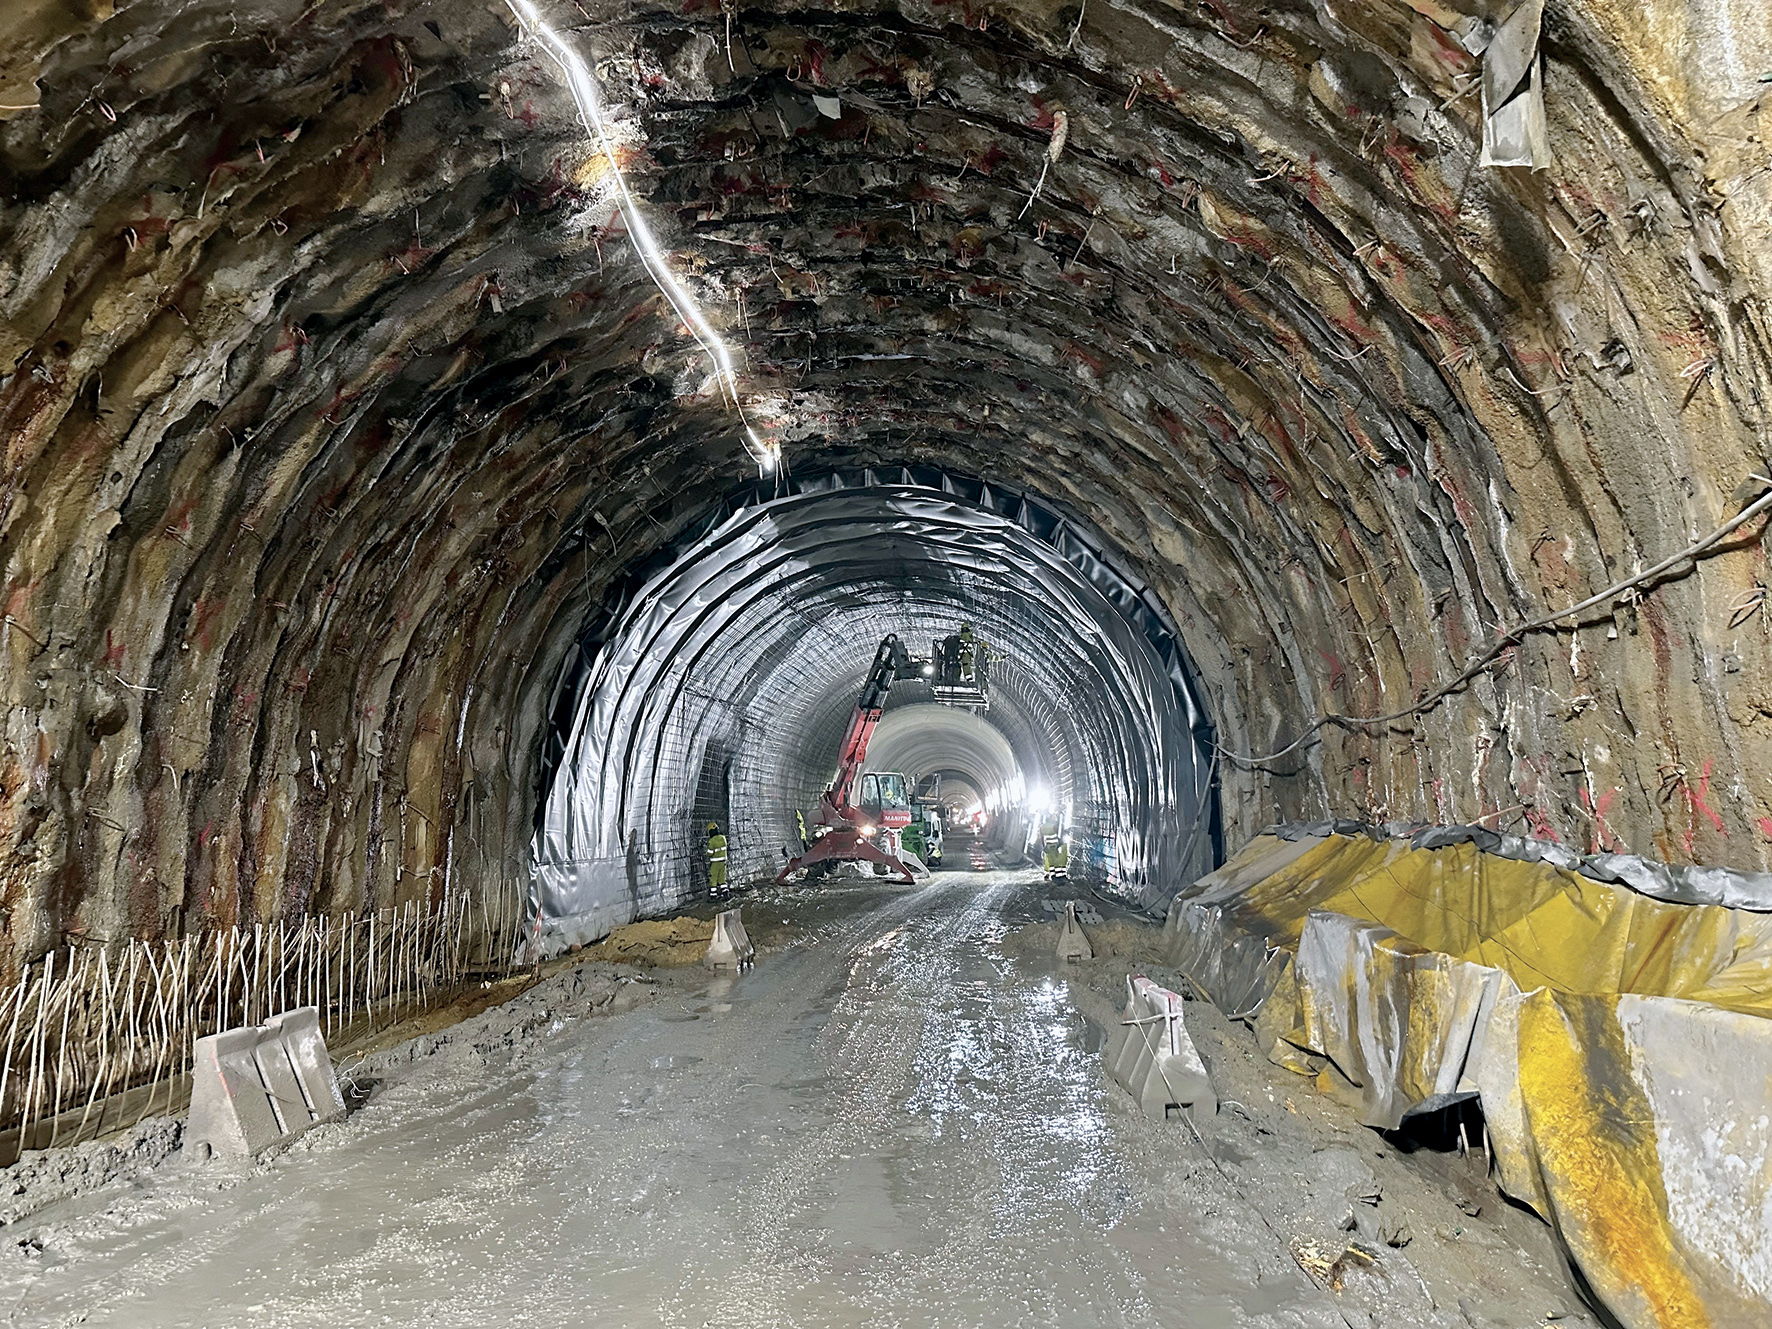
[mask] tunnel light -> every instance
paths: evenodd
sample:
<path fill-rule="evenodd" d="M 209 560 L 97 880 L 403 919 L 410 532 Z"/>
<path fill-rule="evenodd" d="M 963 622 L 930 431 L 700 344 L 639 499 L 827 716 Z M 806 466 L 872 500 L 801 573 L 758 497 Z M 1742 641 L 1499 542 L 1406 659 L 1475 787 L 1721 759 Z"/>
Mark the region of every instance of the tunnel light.
<path fill-rule="evenodd" d="M 753 429 L 747 423 L 745 431 L 752 455 L 757 459 L 761 475 L 768 475 L 777 470 L 781 462 L 781 448 L 779 443 L 774 441 L 765 442 L 759 438 Z"/>
<path fill-rule="evenodd" d="M 605 117 L 595 76 L 575 50 L 542 19 L 531 0 L 506 0 L 507 6 L 550 55 L 560 69 L 580 113 L 582 123 L 599 144 L 609 164 L 617 195 L 617 205 L 642 263 L 687 330 L 694 337 L 712 362 L 723 399 L 729 401 L 740 419 L 744 441 L 761 474 L 770 474 L 780 461 L 779 444 L 763 444 L 745 418 L 745 412 L 730 351 L 670 267 L 626 182 Z"/>
<path fill-rule="evenodd" d="M 933 663 L 927 663 L 923 665 L 921 672 L 923 676 L 928 677 L 933 676 L 935 671 Z"/>

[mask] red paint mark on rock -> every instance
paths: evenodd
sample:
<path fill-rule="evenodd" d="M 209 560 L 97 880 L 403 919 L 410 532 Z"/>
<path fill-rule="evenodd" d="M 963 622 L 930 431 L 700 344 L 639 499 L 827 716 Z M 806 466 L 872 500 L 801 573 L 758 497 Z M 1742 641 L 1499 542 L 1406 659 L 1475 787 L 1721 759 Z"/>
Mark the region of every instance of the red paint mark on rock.
<path fill-rule="evenodd" d="M 1589 787 L 1585 786 L 1579 790 L 1580 803 L 1593 815 L 1595 826 L 1590 843 L 1590 852 L 1618 850 L 1622 845 L 1606 826 L 1605 817 L 1607 811 L 1614 801 L 1619 790 L 1615 787 L 1605 792 L 1595 801 Z"/>
<path fill-rule="evenodd" d="M 1685 787 L 1686 794 L 1693 811 L 1703 814 L 1719 834 L 1727 835 L 1725 823 L 1715 810 L 1711 808 L 1706 800 L 1708 795 L 1713 765 L 1711 760 L 1707 759 L 1704 764 L 1698 788 L 1695 792 L 1688 783 Z"/>
<path fill-rule="evenodd" d="M 1563 844 L 1562 838 L 1551 825 L 1542 809 L 1532 806 L 1524 809 L 1532 832 L 1532 838 Z"/>

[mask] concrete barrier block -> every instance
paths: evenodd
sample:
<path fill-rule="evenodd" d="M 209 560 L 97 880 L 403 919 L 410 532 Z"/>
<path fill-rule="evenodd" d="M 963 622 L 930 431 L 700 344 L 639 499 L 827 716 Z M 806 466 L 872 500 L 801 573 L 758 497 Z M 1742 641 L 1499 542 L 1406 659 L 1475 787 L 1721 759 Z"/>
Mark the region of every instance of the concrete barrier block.
<path fill-rule="evenodd" d="M 1204 1111 L 1209 1115 L 1217 1113 L 1217 1098 L 1204 1063 L 1187 1032 L 1182 1017 L 1184 999 L 1145 978 L 1128 978 L 1128 1001 L 1121 1025 L 1104 1049 L 1104 1064 L 1111 1078 L 1134 1096 L 1147 1116 L 1162 1119 L 1170 1106 Z"/>
<path fill-rule="evenodd" d="M 714 933 L 703 961 L 705 967 L 714 970 L 742 971 L 753 964 L 755 952 L 742 920 L 740 907 L 716 914 Z"/>
<path fill-rule="evenodd" d="M 1075 962 L 1093 959 L 1093 948 L 1079 922 L 1076 902 L 1069 902 L 1066 907 L 1064 922 L 1056 949 L 1057 958 L 1063 962 Z"/>
<path fill-rule="evenodd" d="M 184 1138 L 187 1147 L 217 1155 L 244 1157 L 292 1140 L 316 1124 L 344 1118 L 345 1106 L 320 1028 L 317 1007 L 305 1007 L 279 1015 L 264 1024 L 231 1029 L 195 1040 L 191 1111 Z"/>

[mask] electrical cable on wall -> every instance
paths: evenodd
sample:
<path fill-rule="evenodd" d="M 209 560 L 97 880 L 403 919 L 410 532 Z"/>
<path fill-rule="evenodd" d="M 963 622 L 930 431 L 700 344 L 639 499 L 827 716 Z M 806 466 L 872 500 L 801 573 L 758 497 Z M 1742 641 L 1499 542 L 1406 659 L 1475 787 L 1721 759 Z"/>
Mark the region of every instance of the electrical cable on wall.
<path fill-rule="evenodd" d="M 615 184 L 616 204 L 643 265 L 678 317 L 711 360 L 723 398 L 735 409 L 746 448 L 764 476 L 772 473 L 780 466 L 780 444 L 762 441 L 747 418 L 730 350 L 673 271 L 650 229 L 622 171 L 603 110 L 596 77 L 581 56 L 542 18 L 530 0 L 505 0 L 509 8 L 558 65 L 584 124 L 606 157 Z"/>
<path fill-rule="evenodd" d="M 1237 753 L 1215 744 L 1215 756 L 1221 756 L 1247 770 L 1290 755 L 1310 743 L 1320 731 L 1331 725 L 1354 728 L 1414 720 L 1497 663 L 1505 650 L 1528 636 L 1615 602 L 1626 595 L 1637 595 L 1687 562 L 1693 565 L 1680 574 L 1696 570 L 1697 561 L 1730 534 L 1772 508 L 1772 488 L 1768 489 L 1728 520 L 1688 546 L 1568 608 L 1547 612 L 1496 634 L 1482 651 L 1475 655 L 1452 680 L 1424 693 L 1408 707 L 1382 715 L 1353 716 L 1336 713 L 1322 713 L 1292 743 L 1260 756 Z M 1772 486 L 1772 479 L 1754 474 L 1748 482 Z"/>

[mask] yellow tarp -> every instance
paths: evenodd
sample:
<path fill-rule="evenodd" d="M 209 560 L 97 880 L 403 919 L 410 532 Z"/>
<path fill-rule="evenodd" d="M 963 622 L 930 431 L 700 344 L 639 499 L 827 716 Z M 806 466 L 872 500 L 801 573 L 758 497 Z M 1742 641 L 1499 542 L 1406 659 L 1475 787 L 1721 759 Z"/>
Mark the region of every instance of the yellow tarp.
<path fill-rule="evenodd" d="M 1374 921 L 1423 948 L 1503 971 L 1523 990 L 1544 987 L 1571 993 L 1640 993 L 1702 1001 L 1747 1013 L 1772 1017 L 1772 916 L 1734 909 L 1663 902 L 1541 863 L 1522 862 L 1484 853 L 1470 843 L 1433 850 L 1413 850 L 1405 839 L 1377 842 L 1361 837 L 1328 836 L 1242 894 L 1237 910 L 1264 919 L 1271 940 L 1296 946 L 1311 909 Z M 1264 836 L 1237 858 L 1256 857 L 1280 842 Z"/>
<path fill-rule="evenodd" d="M 1259 969 L 1268 994 L 1258 1021 L 1284 1064 L 1297 1060 L 1287 1043 L 1330 1058 L 1363 1091 L 1363 1120 L 1393 1128 L 1409 1110 L 1475 1095 L 1481 1098 L 1504 1187 L 1550 1220 L 1596 1293 L 1627 1329 L 1764 1329 L 1772 1318 L 1772 917 L 1724 907 L 1667 903 L 1553 867 L 1487 854 L 1470 844 L 1416 850 L 1406 841 L 1330 836 L 1306 845 L 1263 837 L 1177 902 L 1169 920 L 1177 956 L 1224 980 L 1231 1004 L 1247 1002 L 1249 942 L 1278 950 Z M 1212 952 L 1244 956 L 1238 964 L 1215 964 Z"/>

